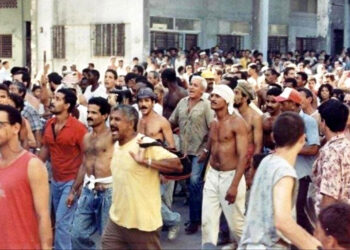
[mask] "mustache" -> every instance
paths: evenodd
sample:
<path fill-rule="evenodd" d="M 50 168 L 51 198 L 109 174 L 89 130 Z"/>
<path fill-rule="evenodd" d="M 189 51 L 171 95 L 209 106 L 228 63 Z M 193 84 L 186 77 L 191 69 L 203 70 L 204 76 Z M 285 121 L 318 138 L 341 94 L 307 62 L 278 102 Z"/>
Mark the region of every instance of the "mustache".
<path fill-rule="evenodd" d="M 140 109 L 147 109 L 147 107 L 145 106 L 141 106 Z"/>

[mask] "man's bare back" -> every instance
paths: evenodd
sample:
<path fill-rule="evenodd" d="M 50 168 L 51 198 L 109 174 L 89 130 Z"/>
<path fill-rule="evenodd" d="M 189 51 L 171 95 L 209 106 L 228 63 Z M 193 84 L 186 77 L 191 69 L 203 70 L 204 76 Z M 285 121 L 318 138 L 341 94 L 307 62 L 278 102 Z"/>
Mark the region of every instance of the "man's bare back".
<path fill-rule="evenodd" d="M 211 151 L 210 163 L 211 167 L 217 170 L 222 171 L 226 171 L 235 170 L 237 166 L 239 158 L 238 159 L 237 149 L 239 141 L 237 138 L 237 133 L 241 133 L 242 130 L 244 134 L 239 135 L 245 137 L 247 136 L 246 131 L 248 130 L 241 127 L 248 127 L 243 119 L 236 115 L 230 115 L 225 120 L 221 121 L 215 120 L 211 123 L 210 130 L 210 153 Z"/>
<path fill-rule="evenodd" d="M 87 134 L 84 139 L 84 165 L 86 170 L 86 174 L 89 176 L 93 175 L 96 178 L 102 178 L 111 176 L 110 163 L 112 156 L 114 147 L 110 130 L 107 130 L 105 133 L 97 135 L 97 136 L 92 133 Z"/>
<path fill-rule="evenodd" d="M 180 87 L 178 87 L 177 90 L 170 93 L 170 91 L 169 90 L 164 99 L 163 109 L 163 113 L 164 117 L 168 119 L 169 118 L 176 107 L 178 103 L 182 98 L 187 96 L 187 94 L 186 90 Z"/>
<path fill-rule="evenodd" d="M 273 124 L 277 117 L 278 116 L 272 116 L 274 117 L 268 116 L 270 117 L 265 117 L 263 120 L 263 146 L 270 149 L 274 149 L 274 143 L 272 140 L 272 136 L 271 136 Z"/>

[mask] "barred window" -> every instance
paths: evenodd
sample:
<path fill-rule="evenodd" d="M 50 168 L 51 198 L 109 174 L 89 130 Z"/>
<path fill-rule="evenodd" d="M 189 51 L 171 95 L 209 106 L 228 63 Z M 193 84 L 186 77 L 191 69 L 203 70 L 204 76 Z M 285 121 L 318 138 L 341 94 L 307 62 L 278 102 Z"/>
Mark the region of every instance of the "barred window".
<path fill-rule="evenodd" d="M 317 43 L 317 39 L 315 38 L 303 38 L 300 37 L 296 38 L 296 50 L 302 52 L 306 50 L 316 50 Z"/>
<path fill-rule="evenodd" d="M 270 52 L 274 52 L 287 53 L 288 51 L 288 37 L 287 37 L 269 36 L 268 39 L 268 49 Z"/>
<path fill-rule="evenodd" d="M 17 8 L 17 0 L 0 0 L 0 8 Z"/>
<path fill-rule="evenodd" d="M 12 35 L 0 35 L 0 57 L 5 58 L 12 58 Z"/>
<path fill-rule="evenodd" d="M 125 24 L 121 23 L 122 24 L 98 24 L 94 25 L 94 56 L 125 56 Z"/>
<path fill-rule="evenodd" d="M 62 25 L 52 26 L 52 30 L 53 36 L 52 34 L 53 43 L 52 41 L 53 49 L 53 58 L 58 58 L 56 59 L 65 58 L 65 27 Z"/>
<path fill-rule="evenodd" d="M 180 48 L 180 40 L 182 40 L 182 34 L 169 32 L 160 32 L 152 31 L 151 34 L 151 48 L 154 49 L 161 49 L 176 48 Z"/>
<path fill-rule="evenodd" d="M 225 51 L 229 51 L 232 47 L 233 48 L 237 50 L 242 49 L 243 45 L 243 36 L 231 35 L 218 35 L 217 38 L 217 43 L 220 48 Z"/>

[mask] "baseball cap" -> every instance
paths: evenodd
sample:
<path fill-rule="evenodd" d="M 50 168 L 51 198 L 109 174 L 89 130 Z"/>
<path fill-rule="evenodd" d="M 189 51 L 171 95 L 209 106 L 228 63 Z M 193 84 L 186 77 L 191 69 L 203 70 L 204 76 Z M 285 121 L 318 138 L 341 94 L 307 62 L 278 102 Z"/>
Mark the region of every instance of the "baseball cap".
<path fill-rule="evenodd" d="M 151 98 L 152 100 L 156 100 L 157 98 L 156 94 L 153 92 L 151 88 L 145 87 L 146 88 L 141 88 L 138 92 L 137 96 L 137 100 L 143 99 L 146 98 Z"/>
<path fill-rule="evenodd" d="M 286 87 L 282 93 L 279 96 L 275 97 L 275 100 L 278 102 L 283 102 L 289 100 L 289 101 L 293 101 L 294 103 L 301 104 L 302 99 L 301 98 L 301 94 L 300 96 L 299 92 L 294 89 L 287 87 Z"/>

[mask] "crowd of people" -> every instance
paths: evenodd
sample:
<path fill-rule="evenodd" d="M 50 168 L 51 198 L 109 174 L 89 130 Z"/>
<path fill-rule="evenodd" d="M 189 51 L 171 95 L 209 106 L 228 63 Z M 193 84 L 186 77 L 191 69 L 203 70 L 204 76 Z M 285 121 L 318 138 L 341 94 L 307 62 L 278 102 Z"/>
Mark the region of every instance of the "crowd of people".
<path fill-rule="evenodd" d="M 287 249 L 292 246 L 301 249 L 350 249 L 350 48 L 335 57 L 313 51 L 279 53 L 270 51 L 266 61 L 260 51 L 240 50 L 221 51 L 218 46 L 207 50 L 194 48 L 189 51 L 179 51 L 175 48 L 153 51 L 144 63 L 135 57 L 130 65 L 126 65 L 123 58 L 112 57 L 101 72 L 91 63 L 80 72 L 75 65 L 63 67 L 61 72 L 51 72 L 48 64 L 33 79 L 27 67 L 10 67 L 9 61 L 2 61 L 0 71 L 0 224 L 0 249 L 97 249 L 160 249 L 160 228 L 167 230 L 170 242 L 176 240 L 185 215 L 178 213 L 172 206 L 174 194 L 181 193 L 188 207 L 188 219 L 185 230 L 186 234 L 194 234 L 201 230 L 202 249 L 215 249 L 222 243 L 233 249 Z"/>

